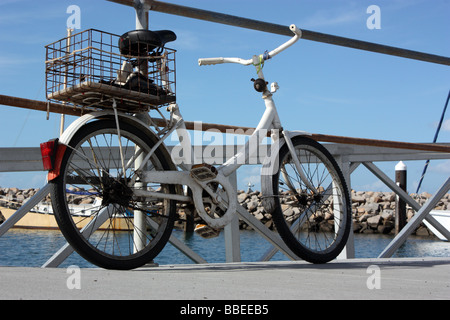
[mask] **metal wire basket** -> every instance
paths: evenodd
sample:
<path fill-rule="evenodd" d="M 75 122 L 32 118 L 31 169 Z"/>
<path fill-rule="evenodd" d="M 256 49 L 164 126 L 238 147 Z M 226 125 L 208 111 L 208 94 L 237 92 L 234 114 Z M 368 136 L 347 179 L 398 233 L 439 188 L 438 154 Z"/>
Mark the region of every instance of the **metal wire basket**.
<path fill-rule="evenodd" d="M 114 99 L 119 109 L 129 112 L 144 112 L 176 101 L 175 60 L 175 51 L 171 49 L 153 48 L 140 51 L 148 53 L 142 56 L 121 55 L 119 49 L 119 42 L 120 36 L 94 29 L 90 29 L 62 39 L 46 46 L 46 89 L 47 99 L 56 103 L 62 103 L 77 108 L 81 108 L 87 111 L 112 107 Z"/>

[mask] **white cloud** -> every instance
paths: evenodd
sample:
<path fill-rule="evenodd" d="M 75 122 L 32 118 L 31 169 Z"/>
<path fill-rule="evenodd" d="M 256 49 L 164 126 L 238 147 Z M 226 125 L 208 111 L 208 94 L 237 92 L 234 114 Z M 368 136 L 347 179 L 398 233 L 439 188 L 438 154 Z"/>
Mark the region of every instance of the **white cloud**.
<path fill-rule="evenodd" d="M 193 51 L 197 50 L 202 47 L 201 46 L 201 42 L 197 34 L 193 32 L 186 30 L 178 30 L 176 31 L 177 37 L 177 48 L 179 49 L 183 49 Z"/>
<path fill-rule="evenodd" d="M 447 161 L 440 162 L 435 165 L 430 166 L 430 171 L 435 172 L 442 174 L 450 174 L 450 160 L 445 160 Z"/>
<path fill-rule="evenodd" d="M 1 1 L 0 6 L 3 6 L 11 4 L 14 4 L 25 1 L 23 0 L 2 0 L 2 3 Z"/>
<path fill-rule="evenodd" d="M 254 190 L 261 190 L 261 175 L 260 177 L 261 166 L 255 165 L 256 166 L 251 165 L 248 165 L 244 166 L 239 169 L 237 177 L 238 181 L 238 189 L 248 190 L 248 185 L 249 183 L 254 186 L 251 188 Z"/>
<path fill-rule="evenodd" d="M 365 21 L 365 10 L 361 10 L 361 8 L 357 8 L 359 9 L 354 9 L 342 11 L 342 10 L 337 11 L 323 10 L 317 12 L 301 23 L 304 26 L 310 28 L 324 27 L 335 26 L 339 25 L 346 24 L 358 21 Z"/>
<path fill-rule="evenodd" d="M 446 131 L 450 131 L 450 119 L 448 119 L 444 121 L 442 125 L 442 130 Z"/>
<path fill-rule="evenodd" d="M 376 180 L 366 184 L 356 185 L 352 186 L 352 189 L 359 191 L 366 191 L 383 192 L 387 192 L 391 191 L 383 182 L 379 180 Z"/>

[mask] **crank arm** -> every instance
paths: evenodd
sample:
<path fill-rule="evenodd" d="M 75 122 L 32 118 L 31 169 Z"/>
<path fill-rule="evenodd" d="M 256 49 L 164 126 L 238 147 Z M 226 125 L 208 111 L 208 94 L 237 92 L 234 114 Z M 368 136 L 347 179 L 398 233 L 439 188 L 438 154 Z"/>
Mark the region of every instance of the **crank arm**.
<path fill-rule="evenodd" d="M 187 185 L 192 191 L 193 197 L 192 199 L 199 214 L 206 223 L 212 228 L 219 229 L 230 223 L 237 209 L 237 196 L 235 190 L 229 181 L 223 174 L 218 174 L 217 177 L 208 181 L 199 182 L 192 178 L 191 173 L 187 171 L 150 171 L 148 172 L 144 172 L 139 175 L 142 183 L 153 183 L 170 184 Z M 227 205 L 226 213 L 220 218 L 215 219 L 209 216 L 206 212 L 203 206 L 203 199 L 202 195 L 204 190 L 216 201 L 219 206 L 223 207 Z M 228 195 L 226 196 L 226 200 L 221 197 L 219 198 L 213 190 L 206 185 L 211 182 L 216 182 L 222 185 Z M 139 191 L 144 194 L 148 194 L 153 196 L 157 196 L 160 198 L 168 197 L 170 196 L 159 193 L 147 193 L 151 191 Z M 191 200 L 190 197 L 179 196 L 182 201 Z M 172 195 L 177 197 L 179 195 Z"/>

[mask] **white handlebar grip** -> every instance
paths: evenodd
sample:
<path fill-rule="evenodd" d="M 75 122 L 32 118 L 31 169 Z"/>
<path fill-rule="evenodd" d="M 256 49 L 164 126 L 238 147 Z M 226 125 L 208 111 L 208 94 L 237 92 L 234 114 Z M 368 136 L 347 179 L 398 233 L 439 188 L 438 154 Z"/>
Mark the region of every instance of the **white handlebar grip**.
<path fill-rule="evenodd" d="M 220 64 L 224 62 L 224 58 L 203 58 L 198 60 L 199 66 L 208 65 L 213 65 Z"/>
<path fill-rule="evenodd" d="M 293 25 L 290 25 L 290 29 L 292 32 L 300 37 L 302 37 L 302 31 L 300 29 L 299 30 L 295 24 L 291 24 Z"/>

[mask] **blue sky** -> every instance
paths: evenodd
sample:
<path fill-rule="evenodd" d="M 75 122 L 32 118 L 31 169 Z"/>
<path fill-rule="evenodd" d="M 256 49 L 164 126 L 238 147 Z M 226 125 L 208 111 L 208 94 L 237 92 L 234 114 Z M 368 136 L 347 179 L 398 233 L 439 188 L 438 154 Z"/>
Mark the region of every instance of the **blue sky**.
<path fill-rule="evenodd" d="M 432 142 L 450 86 L 450 67 L 303 40 L 266 65 L 264 69 L 267 81 L 278 81 L 280 88 L 275 97 L 280 116 L 285 128 L 326 134 L 412 142 Z M 446 0 L 287 0 L 230 0 L 224 1 L 204 0 L 178 1 L 169 2 L 270 22 L 287 25 L 294 23 L 300 28 L 450 57 L 450 2 Z M 234 56 L 247 58 L 273 48 L 286 41 L 286 37 L 200 21 L 150 11 L 150 29 L 172 29 L 179 38 L 172 46 L 177 50 L 177 99 L 185 120 L 255 127 L 264 110 L 262 99 L 252 88 L 250 79 L 255 76 L 254 69 L 235 65 L 225 65 L 213 67 L 199 67 L 196 60 L 201 57 Z M 134 29 L 135 23 L 133 9 L 106 1 L 67 0 L 0 0 L 0 94 L 45 101 L 44 64 L 45 54 L 44 45 L 66 36 L 67 6 L 78 5 L 81 9 L 81 30 L 95 28 L 118 34 Z M 0 147 L 32 147 L 59 134 L 59 115 L 52 114 L 47 122 L 45 113 L 9 107 L 0 105 Z M 19 174 L 15 173 L 0 173 L 0 187 L 41 187 L 45 182 L 44 173 Z M 432 161 L 421 190 L 433 193 L 450 174 L 450 161 Z M 387 190 L 366 169 L 359 169 L 352 177 L 353 188 L 357 190 Z M 246 167 L 239 171 L 239 187 L 244 188 L 249 181 L 259 188 L 258 167 Z M 425 161 L 409 162 L 408 191 L 415 191 Z M 365 23 L 370 15 L 366 11 L 371 4 L 381 8 L 381 29 L 370 30 Z M 450 111 L 446 118 L 438 142 L 450 142 Z M 395 162 L 378 164 L 389 176 L 393 177 Z"/>

